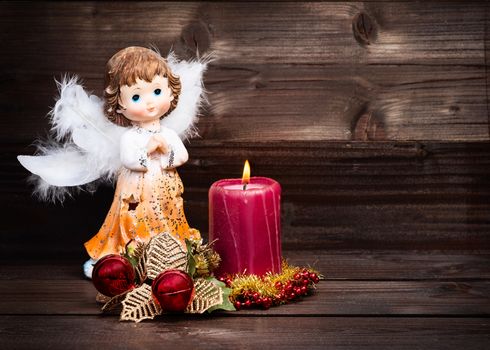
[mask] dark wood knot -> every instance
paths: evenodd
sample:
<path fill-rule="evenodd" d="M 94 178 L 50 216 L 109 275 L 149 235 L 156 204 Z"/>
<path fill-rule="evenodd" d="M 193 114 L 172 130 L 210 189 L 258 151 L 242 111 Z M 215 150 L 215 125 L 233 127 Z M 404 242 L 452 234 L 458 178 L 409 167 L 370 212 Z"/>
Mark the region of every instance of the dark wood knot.
<path fill-rule="evenodd" d="M 182 32 L 182 39 L 185 45 L 193 52 L 197 52 L 201 55 L 206 52 L 209 48 L 211 43 L 210 33 L 206 25 L 200 21 L 192 22 L 185 27 Z"/>
<path fill-rule="evenodd" d="M 352 27 L 354 36 L 357 42 L 362 46 L 369 45 L 375 41 L 377 36 L 377 29 L 376 25 L 374 21 L 370 16 L 362 12 L 358 14 L 353 18 Z"/>
<path fill-rule="evenodd" d="M 382 120 L 381 120 L 371 112 L 364 112 L 358 119 L 355 123 L 352 128 L 352 140 L 359 141 L 375 141 L 386 140 L 387 137 L 384 124 Z"/>
<path fill-rule="evenodd" d="M 454 115 L 458 112 L 460 111 L 460 107 L 457 105 L 452 105 L 449 107 L 449 111 Z"/>

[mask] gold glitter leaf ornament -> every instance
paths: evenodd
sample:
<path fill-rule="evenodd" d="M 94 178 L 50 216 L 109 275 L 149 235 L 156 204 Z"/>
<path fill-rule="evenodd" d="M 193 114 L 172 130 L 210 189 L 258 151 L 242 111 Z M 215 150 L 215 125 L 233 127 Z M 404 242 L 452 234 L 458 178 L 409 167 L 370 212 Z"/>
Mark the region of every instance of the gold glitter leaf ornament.
<path fill-rule="evenodd" d="M 141 285 L 123 294 L 116 296 L 108 301 L 102 310 L 108 311 L 122 304 L 122 310 L 120 316 L 120 321 L 127 321 L 140 322 L 146 319 L 152 319 L 156 316 L 165 313 L 152 293 L 152 288 L 148 283 L 157 278 L 162 272 L 173 269 L 177 269 L 187 273 L 188 261 L 188 253 L 178 240 L 168 233 L 161 233 L 153 238 L 146 244 L 139 244 L 132 254 L 134 259 L 139 261 L 135 269 L 138 281 Z M 222 283 L 214 279 L 200 277 L 194 279 L 194 296 L 184 313 L 202 313 L 206 311 L 221 308 L 228 302 L 228 289 L 221 285 Z M 202 253 L 210 248 L 204 246 Z"/>
<path fill-rule="evenodd" d="M 132 290 L 129 290 L 121 294 L 115 296 L 109 299 L 102 308 L 103 313 L 104 312 L 108 312 L 118 307 L 126 297 L 126 295 Z"/>
<path fill-rule="evenodd" d="M 195 291 L 195 295 L 192 301 L 185 312 L 188 313 L 202 313 L 214 306 L 219 305 L 223 303 L 223 293 L 221 288 L 214 284 L 214 283 L 203 278 L 197 278 L 194 282 Z"/>
<path fill-rule="evenodd" d="M 137 281 L 140 285 L 142 283 L 146 280 L 147 276 L 146 262 L 147 258 L 147 250 L 146 252 L 147 245 L 143 243 L 140 243 L 135 250 L 133 257 L 137 261 L 137 265 L 135 267 L 135 272 L 137 280 Z"/>
<path fill-rule="evenodd" d="M 146 278 L 155 279 L 160 273 L 168 269 L 178 269 L 183 271 L 187 271 L 187 253 L 184 248 L 178 240 L 168 233 L 163 233 L 152 238 L 148 244 L 146 251 Z"/>
<path fill-rule="evenodd" d="M 156 316 L 161 314 L 162 310 L 159 304 L 153 298 L 151 287 L 144 283 L 143 285 L 130 291 L 122 302 L 123 308 L 120 317 L 120 321 L 130 321 L 139 322 L 146 319 L 152 319 Z"/>

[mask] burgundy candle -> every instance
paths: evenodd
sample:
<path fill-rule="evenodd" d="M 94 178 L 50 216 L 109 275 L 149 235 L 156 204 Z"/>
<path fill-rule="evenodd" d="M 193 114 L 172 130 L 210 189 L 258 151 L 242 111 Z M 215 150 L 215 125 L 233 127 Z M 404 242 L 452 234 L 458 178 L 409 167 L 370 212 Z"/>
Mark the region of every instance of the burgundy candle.
<path fill-rule="evenodd" d="M 281 273 L 280 203 L 281 189 L 279 183 L 269 178 L 261 177 L 252 177 L 247 184 L 247 179 L 226 179 L 215 182 L 211 187 L 209 193 L 209 241 L 217 240 L 214 245 L 215 249 L 220 255 L 222 260 L 216 275 L 221 276 L 227 274 L 241 273 L 262 275 L 268 272 Z"/>

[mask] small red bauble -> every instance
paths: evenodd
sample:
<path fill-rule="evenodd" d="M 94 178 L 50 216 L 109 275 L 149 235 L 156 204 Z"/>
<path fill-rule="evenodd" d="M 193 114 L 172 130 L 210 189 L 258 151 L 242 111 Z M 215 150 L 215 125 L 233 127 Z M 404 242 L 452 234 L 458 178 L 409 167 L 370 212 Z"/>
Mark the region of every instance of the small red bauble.
<path fill-rule="evenodd" d="M 168 270 L 161 273 L 156 277 L 152 284 L 152 292 L 159 303 L 164 312 L 169 312 L 176 313 L 185 311 L 192 300 L 194 292 L 194 284 L 192 278 L 186 273 L 180 270 L 172 269 L 173 270 Z"/>
<path fill-rule="evenodd" d="M 317 274 L 315 273 L 310 273 L 310 278 L 314 283 L 318 283 L 319 282 L 319 278 Z"/>
<path fill-rule="evenodd" d="M 134 287 L 135 272 L 133 267 L 127 259 L 119 255 L 111 254 L 100 259 L 94 266 L 92 274 L 92 280 L 95 287 L 98 291 L 104 295 L 111 297 L 121 294 Z"/>
<path fill-rule="evenodd" d="M 267 310 L 268 309 L 272 306 L 272 302 L 264 301 L 261 305 L 263 309 Z"/>

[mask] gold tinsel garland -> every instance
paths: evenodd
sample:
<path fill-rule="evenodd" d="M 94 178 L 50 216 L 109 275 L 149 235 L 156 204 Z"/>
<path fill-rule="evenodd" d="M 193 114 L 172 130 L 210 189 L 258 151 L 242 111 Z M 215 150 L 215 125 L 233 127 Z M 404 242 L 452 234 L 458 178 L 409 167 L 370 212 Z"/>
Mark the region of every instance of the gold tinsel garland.
<path fill-rule="evenodd" d="M 315 269 L 294 266 L 290 265 L 283 259 L 282 266 L 282 272 L 278 274 L 268 273 L 264 276 L 240 274 L 219 279 L 231 289 L 230 300 L 234 305 L 238 309 L 245 307 L 259 306 L 266 309 L 270 307 L 288 303 L 307 295 L 311 294 L 322 276 Z"/>

